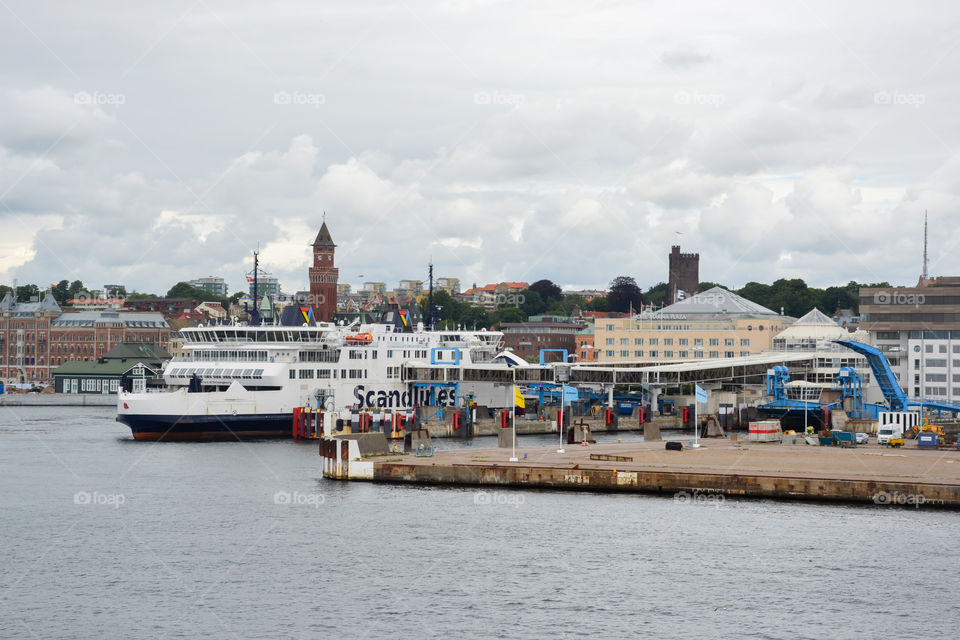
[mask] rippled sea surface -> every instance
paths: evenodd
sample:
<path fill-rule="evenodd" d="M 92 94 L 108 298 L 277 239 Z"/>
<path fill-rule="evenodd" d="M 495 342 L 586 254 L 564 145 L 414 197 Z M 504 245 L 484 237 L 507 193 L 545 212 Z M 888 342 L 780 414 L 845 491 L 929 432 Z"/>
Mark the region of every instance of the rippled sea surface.
<path fill-rule="evenodd" d="M 0 408 L 0 637 L 123 638 L 478 637 L 531 638 L 567 637 L 914 638 L 954 637 L 960 620 L 960 513 L 942 511 L 726 499 L 721 503 L 680 503 L 669 497 L 417 487 L 334 482 L 322 479 L 315 445 L 289 442 L 219 443 L 135 443 L 110 408 Z M 553 443 L 547 438 L 521 438 L 521 444 Z M 495 446 L 493 439 L 477 439 L 468 446 Z"/>

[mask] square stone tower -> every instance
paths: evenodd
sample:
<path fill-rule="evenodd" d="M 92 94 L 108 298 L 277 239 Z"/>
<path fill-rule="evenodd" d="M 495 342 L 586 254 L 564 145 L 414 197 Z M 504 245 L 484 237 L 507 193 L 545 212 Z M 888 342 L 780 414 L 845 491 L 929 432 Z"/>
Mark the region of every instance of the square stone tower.
<path fill-rule="evenodd" d="M 669 277 L 665 300 L 665 304 L 669 305 L 696 294 L 699 286 L 699 253 L 680 253 L 680 246 L 672 246 L 671 252 L 669 256 Z"/>

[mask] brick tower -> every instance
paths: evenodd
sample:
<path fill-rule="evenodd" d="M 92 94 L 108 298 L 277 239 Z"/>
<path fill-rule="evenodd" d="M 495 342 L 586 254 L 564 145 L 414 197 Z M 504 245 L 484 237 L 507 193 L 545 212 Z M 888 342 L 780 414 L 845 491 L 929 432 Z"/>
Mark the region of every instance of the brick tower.
<path fill-rule="evenodd" d="M 665 304 L 669 305 L 696 294 L 699 286 L 699 253 L 680 253 L 680 246 L 672 246 L 669 258 L 669 273 L 668 286 L 666 292 Z"/>
<path fill-rule="evenodd" d="M 332 321 L 337 308 L 337 294 L 338 270 L 334 265 L 335 245 L 324 220 L 320 230 L 313 244 L 313 263 L 309 270 L 310 292 L 310 305 L 313 309 L 315 320 L 319 322 L 327 322 Z"/>

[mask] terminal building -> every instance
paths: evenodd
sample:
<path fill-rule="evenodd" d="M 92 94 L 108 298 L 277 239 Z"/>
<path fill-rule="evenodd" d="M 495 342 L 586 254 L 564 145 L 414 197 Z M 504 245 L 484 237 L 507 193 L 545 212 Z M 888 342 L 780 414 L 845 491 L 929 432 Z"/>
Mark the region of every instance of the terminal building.
<path fill-rule="evenodd" d="M 626 318 L 598 318 L 595 323 L 594 346 L 598 362 L 659 362 L 681 360 L 731 358 L 758 355 L 773 347 L 773 338 L 794 322 L 794 318 L 784 316 L 720 287 L 714 287 L 656 311 L 645 311 Z"/>
<path fill-rule="evenodd" d="M 802 373 L 794 378 L 811 384 L 823 390 L 836 387 L 838 375 L 842 367 L 851 367 L 856 371 L 862 382 L 866 402 L 877 403 L 882 402 L 882 396 L 878 387 L 871 383 L 871 371 L 866 358 L 836 343 L 837 340 L 853 340 L 869 344 L 870 336 L 866 331 L 860 330 L 851 332 L 820 311 L 814 308 L 773 338 L 773 344 L 770 353 L 813 353 L 817 356 Z"/>
<path fill-rule="evenodd" d="M 922 278 L 918 287 L 864 288 L 860 289 L 860 328 L 869 332 L 873 345 L 884 352 L 904 391 L 913 399 L 928 398 L 937 402 L 960 403 L 960 277 Z"/>

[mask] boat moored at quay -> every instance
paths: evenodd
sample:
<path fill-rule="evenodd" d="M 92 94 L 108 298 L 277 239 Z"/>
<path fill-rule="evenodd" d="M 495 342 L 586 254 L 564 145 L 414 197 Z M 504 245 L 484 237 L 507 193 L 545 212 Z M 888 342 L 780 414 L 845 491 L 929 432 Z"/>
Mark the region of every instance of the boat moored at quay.
<path fill-rule="evenodd" d="M 462 383 L 455 388 L 427 388 L 402 381 L 401 370 L 405 364 L 440 366 L 492 363 L 501 349 L 502 333 L 495 331 L 442 331 L 410 326 L 397 311 L 393 323 L 342 326 L 329 323 L 305 323 L 299 326 L 237 324 L 193 327 L 181 330 L 182 354 L 172 358 L 162 372 L 163 388 L 149 389 L 145 377 L 128 377 L 118 395 L 118 420 L 131 428 L 134 438 L 144 440 L 223 440 L 290 437 L 294 411 L 304 407 L 340 413 L 356 410 L 399 412 L 411 417 L 415 407 L 428 404 L 454 406 L 459 402 L 458 393 L 481 404 L 497 404 L 492 385 Z"/>

